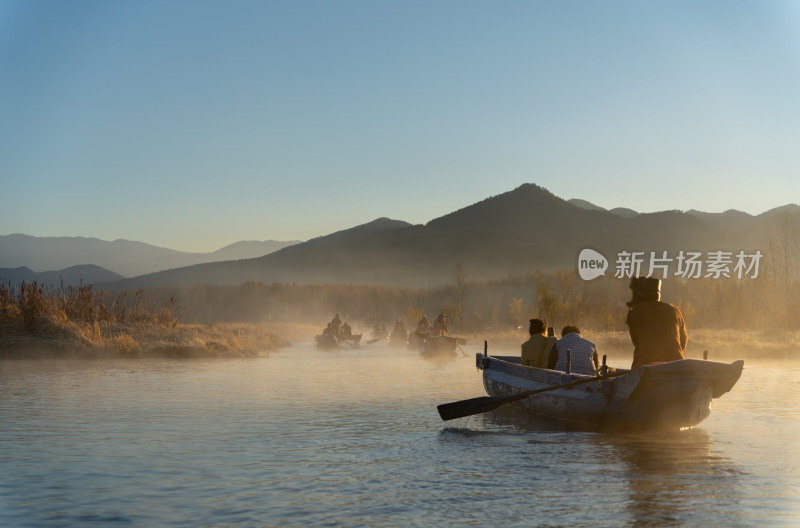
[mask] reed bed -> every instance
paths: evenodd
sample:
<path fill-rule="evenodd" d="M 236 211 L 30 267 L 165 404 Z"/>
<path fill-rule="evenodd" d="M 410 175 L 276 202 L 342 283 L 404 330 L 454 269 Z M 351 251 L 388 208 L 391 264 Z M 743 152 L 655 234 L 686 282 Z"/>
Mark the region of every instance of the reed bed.
<path fill-rule="evenodd" d="M 114 296 L 90 286 L 49 288 L 37 283 L 22 283 L 18 290 L 4 283 L 0 285 L 0 358 L 35 358 L 52 357 L 75 358 L 206 357 L 258 357 L 289 343 L 264 325 L 235 323 L 204 325 L 185 325 L 180 323 L 180 310 L 174 297 L 162 301 L 137 289 L 130 297 L 126 291 Z"/>

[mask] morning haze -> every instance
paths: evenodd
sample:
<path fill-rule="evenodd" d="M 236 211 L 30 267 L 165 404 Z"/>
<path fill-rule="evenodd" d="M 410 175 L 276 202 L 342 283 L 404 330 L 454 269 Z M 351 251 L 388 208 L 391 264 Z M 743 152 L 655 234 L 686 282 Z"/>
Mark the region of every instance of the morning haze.
<path fill-rule="evenodd" d="M 800 373 L 800 96 L 800 8 L 794 2 L 666 1 L 305 1 L 137 0 L 58 2 L 0 1 L 0 526 L 255 526 L 381 528 L 482 526 L 600 528 L 800 525 L 800 401 L 797 390 Z"/>

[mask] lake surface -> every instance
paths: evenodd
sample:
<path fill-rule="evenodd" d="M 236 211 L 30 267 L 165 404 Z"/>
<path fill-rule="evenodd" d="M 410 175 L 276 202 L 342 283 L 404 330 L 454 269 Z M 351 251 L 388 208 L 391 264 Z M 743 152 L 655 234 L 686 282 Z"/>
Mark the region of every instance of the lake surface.
<path fill-rule="evenodd" d="M 669 434 L 632 436 L 577 431 L 538 421 L 510 408 L 445 423 L 438 416 L 435 405 L 485 394 L 473 355 L 435 364 L 410 351 L 365 346 L 341 352 L 320 352 L 309 346 L 294 346 L 260 359 L 197 361 L 0 361 L 0 526 L 28 527 L 41 526 L 412 527 L 485 526 L 799 526 L 800 517 L 800 362 L 748 364 L 735 389 L 712 403 L 712 415 L 695 429 Z"/>

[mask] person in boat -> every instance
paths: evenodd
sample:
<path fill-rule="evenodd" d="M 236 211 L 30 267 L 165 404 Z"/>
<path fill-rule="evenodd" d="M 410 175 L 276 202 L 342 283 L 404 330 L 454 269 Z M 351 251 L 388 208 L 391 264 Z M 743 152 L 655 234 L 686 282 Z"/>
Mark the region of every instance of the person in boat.
<path fill-rule="evenodd" d="M 342 334 L 340 334 L 342 322 L 338 313 L 337 313 L 331 322 L 332 328 L 333 328 L 334 336 L 338 337 Z"/>
<path fill-rule="evenodd" d="M 569 350 L 570 364 L 570 373 L 594 375 L 599 367 L 595 343 L 581 337 L 579 327 L 572 325 L 568 325 L 563 328 L 561 333 L 562 337 L 556 342 L 557 356 L 557 361 L 555 365 L 555 370 L 563 371 L 567 372 L 567 353 Z"/>
<path fill-rule="evenodd" d="M 349 340 L 353 338 L 352 330 L 350 326 L 347 322 L 343 322 L 340 331 L 341 332 L 340 336 L 342 339 Z"/>
<path fill-rule="evenodd" d="M 328 335 L 333 336 L 335 335 L 333 329 L 332 323 L 328 322 L 327 327 L 322 331 L 323 335 Z"/>
<path fill-rule="evenodd" d="M 521 364 L 527 366 L 550 369 L 554 368 L 558 357 L 556 347 L 557 339 L 546 335 L 547 329 L 547 325 L 546 321 L 539 319 L 530 319 L 529 328 L 530 339 L 521 345 Z"/>
<path fill-rule="evenodd" d="M 634 348 L 634 355 L 631 369 L 657 362 L 665 362 L 684 359 L 688 338 L 685 322 L 680 309 L 676 306 L 661 301 L 661 279 L 648 277 L 633 277 L 628 285 L 632 291 L 632 299 L 627 304 L 629 309 L 626 321 Z"/>
<path fill-rule="evenodd" d="M 443 336 L 447 334 L 448 330 L 447 328 L 446 317 L 443 313 L 440 313 L 437 318 L 434 322 L 431 329 L 431 336 Z"/>
<path fill-rule="evenodd" d="M 431 326 L 427 317 L 423 315 L 423 316 L 418 323 L 415 331 L 416 335 L 422 338 L 430 336 L 431 332 Z"/>
<path fill-rule="evenodd" d="M 404 323 L 402 319 L 398 319 L 395 324 L 393 329 L 391 333 L 391 341 L 405 341 L 408 336 L 406 328 Z"/>

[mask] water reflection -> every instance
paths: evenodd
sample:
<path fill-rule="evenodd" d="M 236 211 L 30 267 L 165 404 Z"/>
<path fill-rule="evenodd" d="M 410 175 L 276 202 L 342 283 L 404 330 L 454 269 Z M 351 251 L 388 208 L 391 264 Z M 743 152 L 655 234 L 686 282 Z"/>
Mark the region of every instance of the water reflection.
<path fill-rule="evenodd" d="M 604 512 L 618 511 L 619 525 L 644 526 L 693 526 L 712 525 L 741 526 L 751 522 L 744 520 L 739 502 L 747 493 L 740 481 L 746 474 L 736 463 L 716 449 L 713 436 L 701 428 L 665 433 L 633 434 L 615 434 L 595 432 L 579 426 L 541 418 L 512 407 L 502 407 L 492 412 L 458 421 L 444 431 L 447 440 L 456 437 L 497 448 L 498 443 L 490 438 L 517 437 L 515 444 L 527 446 L 516 459 L 530 470 L 539 469 L 537 485 L 545 485 L 549 489 L 571 489 L 557 481 L 568 478 L 571 486 L 595 488 Z"/>
<path fill-rule="evenodd" d="M 727 518 L 726 526 L 737 525 L 737 517 L 729 518 L 741 493 L 739 478 L 742 473 L 731 460 L 714 452 L 712 437 L 703 429 L 691 429 L 685 431 L 645 435 L 610 436 L 606 440 L 614 449 L 615 456 L 626 465 L 630 491 L 630 499 L 626 505 L 636 525 L 684 526 L 690 517 L 694 524 L 698 522 L 698 504 L 704 504 L 703 515 L 708 516 L 709 523 L 717 523 Z M 708 506 L 713 503 L 714 507 L 709 511 Z"/>

